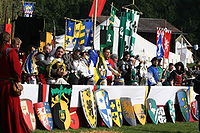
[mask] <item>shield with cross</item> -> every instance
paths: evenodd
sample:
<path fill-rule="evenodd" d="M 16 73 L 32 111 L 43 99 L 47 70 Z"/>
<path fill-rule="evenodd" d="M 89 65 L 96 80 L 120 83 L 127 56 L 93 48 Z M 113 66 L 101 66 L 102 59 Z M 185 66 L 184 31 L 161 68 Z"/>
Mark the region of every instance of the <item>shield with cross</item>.
<path fill-rule="evenodd" d="M 69 109 L 71 99 L 72 87 L 71 85 L 67 85 L 51 84 L 50 87 L 50 105 L 52 112 L 52 114 L 55 126 L 60 129 L 65 129 L 66 131 L 69 127 L 71 123 L 71 119 Z"/>
<path fill-rule="evenodd" d="M 110 105 L 112 117 L 112 119 L 116 124 L 117 126 L 121 127 L 123 123 L 122 112 L 121 106 L 120 99 L 114 99 L 110 100 Z"/>

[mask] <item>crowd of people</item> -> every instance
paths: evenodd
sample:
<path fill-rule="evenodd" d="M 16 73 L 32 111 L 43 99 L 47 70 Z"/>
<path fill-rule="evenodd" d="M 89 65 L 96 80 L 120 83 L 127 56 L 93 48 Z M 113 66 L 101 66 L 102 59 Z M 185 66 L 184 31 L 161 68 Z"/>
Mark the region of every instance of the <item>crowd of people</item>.
<path fill-rule="evenodd" d="M 162 59 L 155 57 L 151 60 L 151 64 L 152 65 L 148 66 L 146 60 L 141 59 L 139 55 L 133 56 L 128 52 L 124 52 L 123 58 L 118 60 L 118 55 L 112 54 L 110 48 L 105 47 L 102 52 L 97 51 L 93 50 L 87 50 L 84 46 L 74 47 L 72 51 L 67 51 L 62 47 L 53 48 L 51 44 L 48 44 L 43 47 L 43 51 L 39 52 L 36 48 L 32 48 L 29 53 L 27 59 L 23 56 L 23 52 L 20 52 L 20 46 L 22 42 L 19 38 L 14 38 L 11 43 L 11 47 L 15 48 L 19 55 L 20 61 L 23 67 L 22 70 L 22 83 L 28 83 L 59 84 L 82 85 L 95 85 L 93 84 L 102 85 L 147 85 L 152 86 L 156 85 L 163 86 L 173 86 L 192 85 L 192 80 L 197 74 L 200 69 L 200 64 L 198 61 L 193 68 L 188 68 L 184 66 L 182 62 L 178 62 L 175 64 L 171 63 L 165 68 L 162 67 Z M 32 62 L 31 65 L 29 63 L 27 66 L 27 62 Z"/>
<path fill-rule="evenodd" d="M 16 37 L 11 40 L 10 36 L 6 31 L 0 34 L 0 101 L 0 106 L 2 110 L 0 112 L 0 132 L 30 132 L 25 123 L 22 116 L 22 112 L 20 106 L 19 92 L 21 91 L 20 87 L 21 83 L 26 84 L 30 83 L 57 84 L 84 85 L 135 85 L 133 86 L 141 85 L 156 86 L 154 85 L 165 86 L 175 86 L 192 85 L 192 79 L 198 75 L 199 75 L 200 66 L 200 62 L 197 62 L 193 68 L 186 68 L 181 61 L 176 63 L 177 64 L 169 63 L 168 68 L 162 68 L 161 61 L 162 59 L 155 57 L 151 60 L 151 66 L 147 65 L 146 61 L 141 59 L 139 55 L 133 56 L 128 52 L 124 52 L 123 59 L 118 59 L 118 55 L 112 54 L 110 48 L 107 47 L 101 52 L 93 50 L 88 50 L 83 46 L 73 48 L 73 51 L 67 51 L 62 47 L 53 48 L 51 44 L 48 44 L 44 46 L 42 51 L 39 52 L 37 48 L 32 47 L 29 51 L 27 58 L 20 48 L 22 41 Z M 15 89 L 13 88 L 17 88 L 17 94 Z M 13 87 L 14 85 L 18 87 Z"/>

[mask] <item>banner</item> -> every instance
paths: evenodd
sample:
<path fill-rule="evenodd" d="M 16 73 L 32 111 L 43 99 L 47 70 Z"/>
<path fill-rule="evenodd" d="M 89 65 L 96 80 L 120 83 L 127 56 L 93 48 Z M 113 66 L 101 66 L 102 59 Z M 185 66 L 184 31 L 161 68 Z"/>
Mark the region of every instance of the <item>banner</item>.
<path fill-rule="evenodd" d="M 85 35 L 83 38 L 84 38 L 84 43 L 81 42 L 80 45 L 82 45 L 82 44 L 87 47 L 88 46 L 93 46 L 93 23 L 91 19 L 87 19 L 83 21 L 84 27 L 85 25 L 85 31 L 84 29 Z"/>
<path fill-rule="evenodd" d="M 114 37 L 114 32 L 113 28 L 115 19 L 116 11 L 115 7 L 113 6 L 111 7 L 111 11 L 110 15 L 108 28 L 106 36 L 106 47 L 110 47 L 111 49 L 110 48 L 112 54 L 113 39 Z"/>
<path fill-rule="evenodd" d="M 106 2 L 106 0 L 98 0 L 98 4 L 96 5 L 97 7 L 97 16 L 95 17 L 100 17 L 103 9 Z M 95 13 L 95 8 L 96 0 L 94 0 L 89 14 L 89 17 L 94 17 Z"/>
<path fill-rule="evenodd" d="M 74 32 L 75 21 L 67 20 L 66 19 L 66 24 L 65 35 L 65 39 L 64 48 L 66 49 L 68 47 L 73 47 Z"/>
<path fill-rule="evenodd" d="M 126 23 L 126 17 L 124 12 L 121 12 L 120 23 L 120 24 L 119 31 L 120 29 L 119 34 L 119 40 L 118 51 L 118 55 L 119 59 L 122 59 L 125 47 L 125 43 L 124 38 L 125 40 L 125 33 L 124 35 Z"/>
<path fill-rule="evenodd" d="M 85 31 L 85 27 L 81 21 L 79 22 L 75 22 L 74 29 L 74 40 L 73 38 L 72 42 L 74 46 L 74 47 L 78 47 L 80 45 L 84 44 Z"/>
<path fill-rule="evenodd" d="M 132 55 L 134 55 L 134 48 L 136 36 L 136 33 L 138 28 L 139 16 L 140 18 L 139 12 L 135 11 L 133 12 L 132 10 L 133 20 L 131 24 L 131 37 L 130 46 L 129 53 Z"/>
<path fill-rule="evenodd" d="M 24 2 L 23 7 L 24 17 L 32 17 L 32 16 L 34 9 L 34 2 Z"/>
<path fill-rule="evenodd" d="M 8 32 L 11 36 L 12 28 L 12 24 L 5 24 L 5 32 Z"/>
<path fill-rule="evenodd" d="M 133 19 L 132 11 L 131 10 L 127 10 L 126 13 L 126 19 L 125 32 L 124 31 L 125 37 L 125 41 L 124 39 L 125 43 L 125 47 L 124 51 L 129 51 L 130 47 L 131 35 L 131 26 Z"/>
<path fill-rule="evenodd" d="M 164 58 L 168 59 L 169 57 L 170 47 L 171 35 L 171 31 L 170 30 L 166 30 L 165 32 L 164 39 L 164 47 L 163 45 L 164 49 Z"/>
<path fill-rule="evenodd" d="M 160 28 L 157 28 L 157 35 L 156 40 L 157 50 L 156 55 L 158 58 L 162 58 L 164 55 L 163 42 L 164 44 L 164 29 Z"/>

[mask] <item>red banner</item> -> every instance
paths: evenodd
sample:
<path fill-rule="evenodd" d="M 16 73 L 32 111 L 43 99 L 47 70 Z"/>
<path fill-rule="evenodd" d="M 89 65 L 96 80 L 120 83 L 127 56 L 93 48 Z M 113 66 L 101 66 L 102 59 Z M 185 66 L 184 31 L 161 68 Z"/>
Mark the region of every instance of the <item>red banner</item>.
<path fill-rule="evenodd" d="M 106 0 L 98 0 L 98 4 L 96 5 L 97 7 L 97 16 L 95 17 L 100 17 L 103 9 L 106 2 Z M 89 17 L 94 17 L 95 13 L 95 8 L 96 0 L 94 0 L 89 14 Z"/>
<path fill-rule="evenodd" d="M 6 24 L 5 27 L 5 32 L 8 32 L 10 35 L 12 30 L 12 25 L 10 24 Z"/>
<path fill-rule="evenodd" d="M 171 31 L 167 30 L 165 31 L 164 40 L 164 46 L 163 44 L 164 50 L 164 58 L 168 59 L 169 57 L 170 47 L 171 35 Z"/>

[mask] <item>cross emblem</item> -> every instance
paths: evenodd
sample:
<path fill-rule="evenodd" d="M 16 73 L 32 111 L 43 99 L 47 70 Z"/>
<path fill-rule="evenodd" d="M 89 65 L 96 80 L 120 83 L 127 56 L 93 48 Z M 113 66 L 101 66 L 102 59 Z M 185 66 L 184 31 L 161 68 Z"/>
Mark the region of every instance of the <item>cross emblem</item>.
<path fill-rule="evenodd" d="M 112 101 L 110 105 L 110 106 L 113 111 L 115 107 L 115 105 Z"/>

